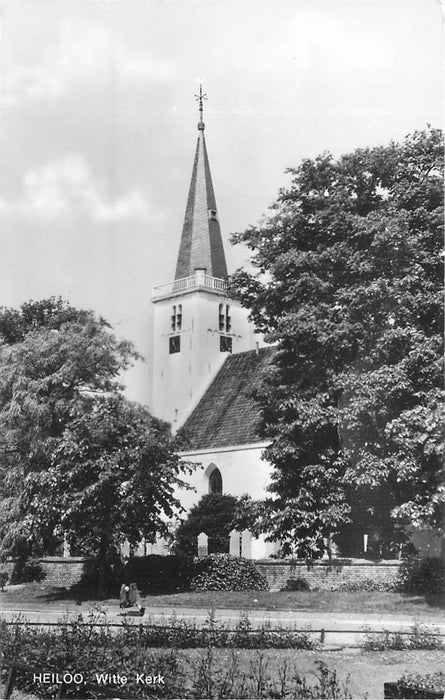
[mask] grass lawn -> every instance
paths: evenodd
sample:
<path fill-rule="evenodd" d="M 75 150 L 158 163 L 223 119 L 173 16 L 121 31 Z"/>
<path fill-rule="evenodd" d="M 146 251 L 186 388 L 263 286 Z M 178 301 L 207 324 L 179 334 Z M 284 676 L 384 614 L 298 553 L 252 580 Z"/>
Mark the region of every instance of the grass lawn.
<path fill-rule="evenodd" d="M 419 618 L 443 618 L 444 599 L 391 592 L 341 592 L 337 591 L 325 592 L 310 591 L 278 592 L 249 592 L 209 591 L 207 592 L 187 592 L 168 595 L 152 595 L 143 597 L 145 606 L 149 609 L 159 607 L 209 609 L 213 607 L 220 609 L 276 611 L 275 610 L 354 613 L 359 614 L 399 614 Z M 0 596 L 0 607 L 6 610 L 11 609 L 46 610 L 53 607 L 58 609 L 80 603 L 86 604 L 95 602 L 93 597 L 74 595 L 68 590 L 55 588 L 36 583 L 7 586 Z M 116 597 L 103 600 L 104 605 L 116 606 L 118 591 Z"/>

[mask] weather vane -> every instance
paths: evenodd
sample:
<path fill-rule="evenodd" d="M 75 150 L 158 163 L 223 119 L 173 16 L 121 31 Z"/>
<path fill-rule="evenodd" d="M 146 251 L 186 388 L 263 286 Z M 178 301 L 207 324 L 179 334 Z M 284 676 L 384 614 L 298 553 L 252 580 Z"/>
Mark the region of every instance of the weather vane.
<path fill-rule="evenodd" d="M 200 84 L 199 96 L 195 94 L 195 99 L 199 102 L 199 106 L 200 120 L 198 124 L 198 129 L 203 130 L 205 126 L 203 120 L 203 100 L 207 100 L 207 95 L 204 93 L 203 95 L 202 88 L 202 84 Z"/>

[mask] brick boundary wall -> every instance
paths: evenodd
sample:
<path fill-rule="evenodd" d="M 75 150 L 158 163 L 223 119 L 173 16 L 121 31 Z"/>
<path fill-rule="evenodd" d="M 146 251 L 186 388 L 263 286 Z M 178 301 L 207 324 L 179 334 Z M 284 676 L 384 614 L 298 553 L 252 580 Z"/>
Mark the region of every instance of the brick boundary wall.
<path fill-rule="evenodd" d="M 35 564 L 40 565 L 45 575 L 41 585 L 49 585 L 59 587 L 65 587 L 69 588 L 80 580 L 88 562 L 94 562 L 95 558 L 83 557 L 49 557 L 36 558 L 32 560 Z M 8 572 L 10 581 L 15 566 L 18 561 L 17 559 L 8 559 L 4 564 L 0 565 L 0 570 Z"/>
<path fill-rule="evenodd" d="M 390 588 L 397 577 L 402 563 L 402 560 L 386 560 L 378 561 L 341 559 L 330 561 L 314 561 L 276 560 L 254 560 L 255 565 L 268 582 L 271 591 L 278 591 L 285 588 L 288 580 L 304 579 L 309 586 L 310 590 L 340 590 L 343 586 L 368 581 Z M 79 581 L 88 563 L 93 563 L 96 559 L 87 557 L 45 557 L 33 560 L 41 566 L 45 574 L 42 585 L 70 587 Z M 0 570 L 6 570 L 10 577 L 17 560 L 10 559 L 0 566 Z"/>
<path fill-rule="evenodd" d="M 358 584 L 368 581 L 372 581 L 374 585 L 382 584 L 382 588 L 390 588 L 392 583 L 396 580 L 403 560 L 382 560 L 378 561 L 341 559 L 330 561 L 260 560 L 254 562 L 256 567 L 266 579 L 271 591 L 278 591 L 286 588 L 287 580 L 303 579 L 308 585 L 310 590 L 333 591 L 354 584 Z"/>

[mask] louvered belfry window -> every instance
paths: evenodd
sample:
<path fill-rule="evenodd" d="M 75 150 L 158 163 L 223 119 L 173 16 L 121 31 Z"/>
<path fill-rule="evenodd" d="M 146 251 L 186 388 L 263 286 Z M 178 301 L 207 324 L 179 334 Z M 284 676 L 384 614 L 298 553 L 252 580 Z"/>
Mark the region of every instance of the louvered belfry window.
<path fill-rule="evenodd" d="M 182 305 L 181 304 L 172 306 L 171 325 L 171 329 L 173 332 L 181 330 L 182 324 Z"/>
<path fill-rule="evenodd" d="M 230 332 L 231 328 L 231 324 L 230 307 L 229 305 L 225 305 L 221 303 L 219 306 L 219 330 L 226 333 Z"/>

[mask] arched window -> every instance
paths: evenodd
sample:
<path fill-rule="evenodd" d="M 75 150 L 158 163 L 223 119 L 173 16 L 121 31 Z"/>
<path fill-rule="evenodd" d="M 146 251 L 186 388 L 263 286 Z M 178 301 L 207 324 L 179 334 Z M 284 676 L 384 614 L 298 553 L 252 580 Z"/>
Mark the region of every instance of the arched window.
<path fill-rule="evenodd" d="M 222 481 L 222 477 L 220 472 L 218 468 L 215 468 L 211 473 L 209 477 L 209 494 L 223 494 Z"/>

